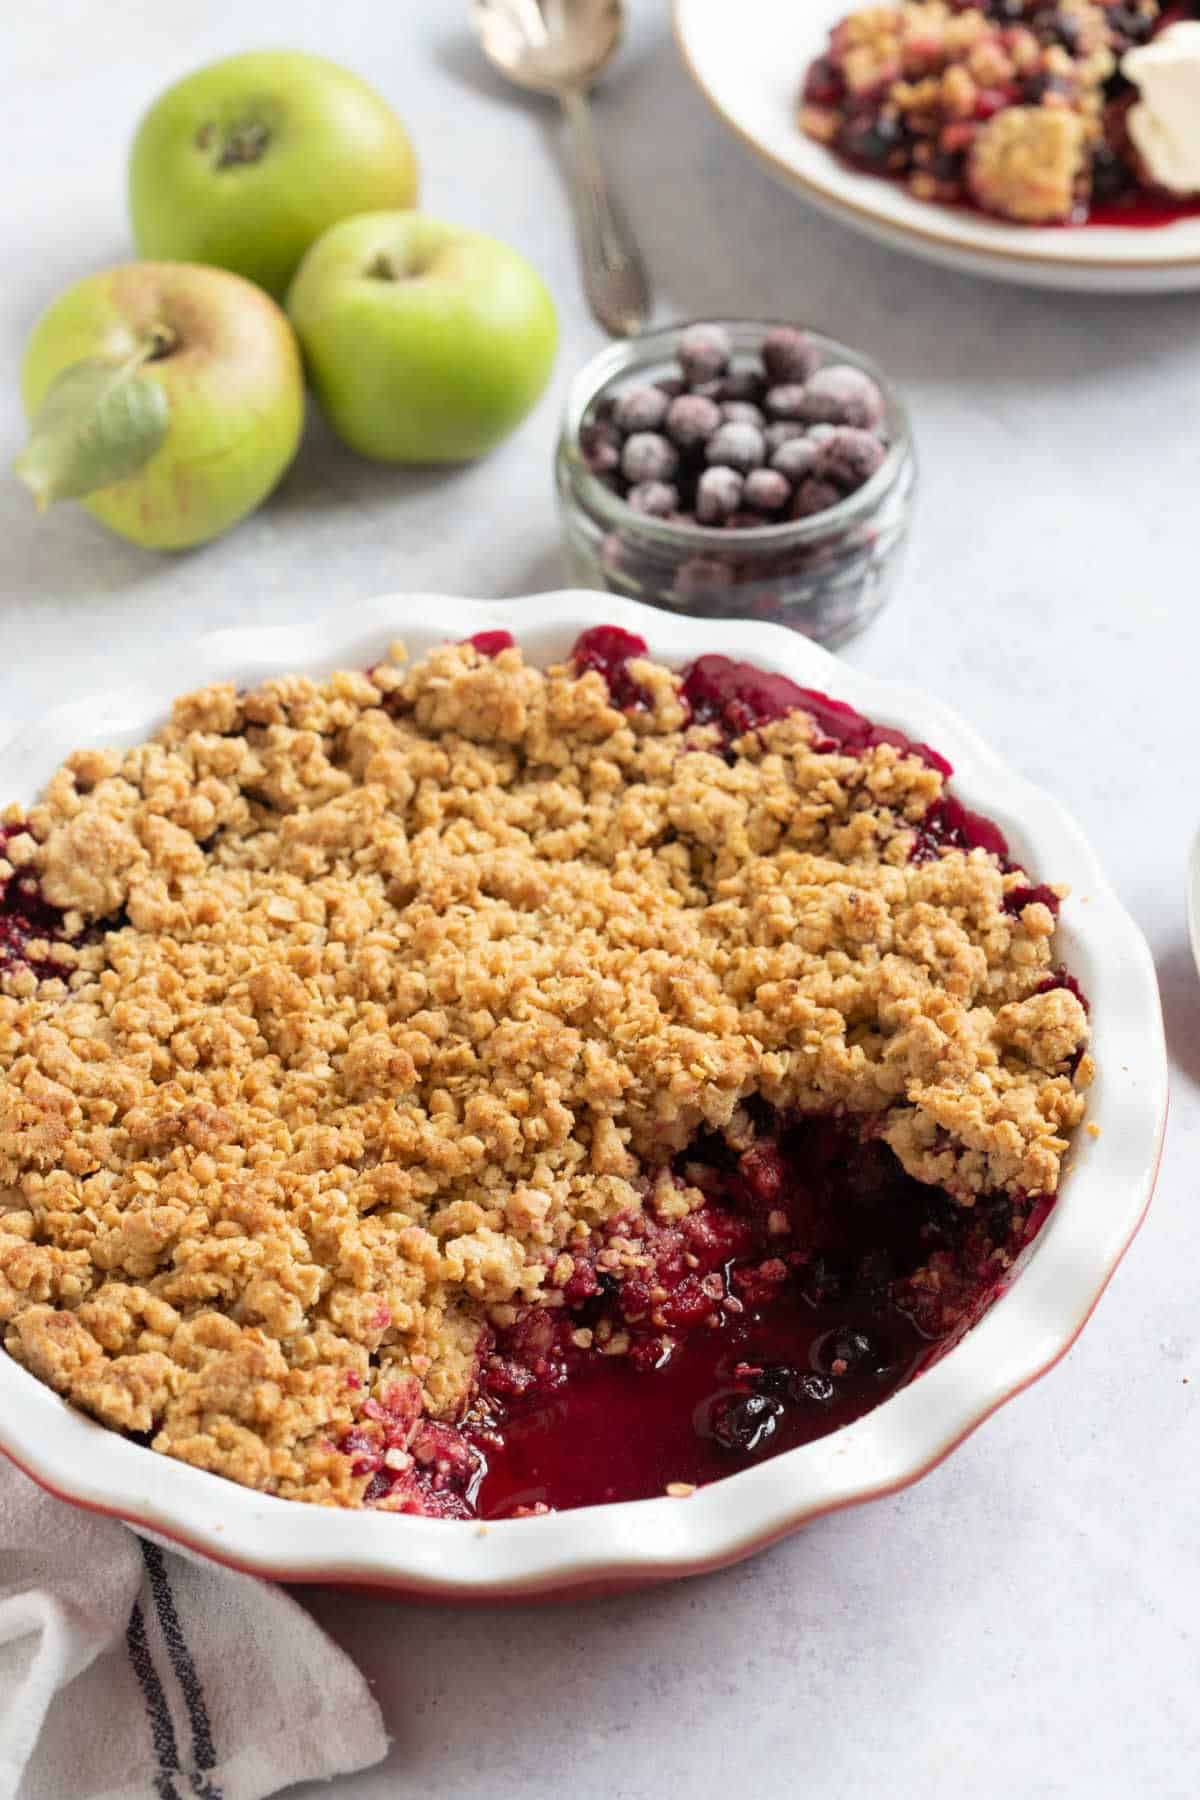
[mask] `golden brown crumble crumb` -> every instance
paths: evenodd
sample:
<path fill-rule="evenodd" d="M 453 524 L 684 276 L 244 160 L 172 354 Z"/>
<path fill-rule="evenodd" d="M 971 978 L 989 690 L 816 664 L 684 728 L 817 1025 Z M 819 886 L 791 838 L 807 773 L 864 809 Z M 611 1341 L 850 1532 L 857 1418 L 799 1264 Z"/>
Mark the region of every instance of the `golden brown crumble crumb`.
<path fill-rule="evenodd" d="M 1050 223 L 1070 218 L 1078 203 L 1079 184 L 1087 167 L 1090 138 L 1088 123 L 1080 114 L 1068 110 L 1010 106 L 982 125 L 971 147 L 969 178 L 972 193 L 983 207 L 1026 223 Z"/>
<path fill-rule="evenodd" d="M 1025 882 L 980 850 L 911 862 L 915 826 L 943 785 L 935 769 L 885 743 L 858 757 L 815 748 L 808 716 L 796 713 L 742 739 L 728 761 L 712 728 L 688 728 L 675 675 L 648 661 L 631 666 L 652 704 L 628 716 L 614 709 L 599 674 L 528 668 L 514 648 L 488 661 L 468 645 L 439 648 L 416 666 L 273 680 L 246 694 L 221 684 L 182 698 L 157 738 L 128 752 L 80 752 L 59 770 L 5 853 L 37 874 L 47 899 L 98 929 L 63 978 L 0 972 L 0 1310 L 11 1355 L 110 1427 L 149 1435 L 156 1449 L 274 1494 L 358 1505 L 366 1482 L 334 1446 L 368 1399 L 406 1378 L 435 1415 L 454 1416 L 471 1390 L 480 1333 L 528 1300 L 556 1304 L 590 1230 L 646 1207 L 685 1213 L 701 1196 L 655 1172 L 705 1126 L 749 1142 L 748 1096 L 802 1111 L 871 1115 L 908 1171 L 968 1203 L 986 1189 L 1052 1193 L 1083 1102 L 1085 1014 L 1072 993 L 1046 984 L 1054 918 L 1040 902 L 1009 914 L 1004 895 Z"/>

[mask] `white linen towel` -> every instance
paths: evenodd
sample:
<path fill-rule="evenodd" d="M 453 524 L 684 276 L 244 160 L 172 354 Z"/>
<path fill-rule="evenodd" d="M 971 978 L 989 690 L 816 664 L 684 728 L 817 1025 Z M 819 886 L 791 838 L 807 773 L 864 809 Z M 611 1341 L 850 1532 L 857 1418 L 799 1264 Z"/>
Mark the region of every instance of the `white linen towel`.
<path fill-rule="evenodd" d="M 385 1755 L 388 1742 L 378 1707 L 355 1665 L 281 1588 L 151 1544 L 117 1521 L 83 1512 L 49 1496 L 0 1455 L 0 1800 L 256 1800 L 303 1779 L 324 1778 L 369 1766 Z"/>

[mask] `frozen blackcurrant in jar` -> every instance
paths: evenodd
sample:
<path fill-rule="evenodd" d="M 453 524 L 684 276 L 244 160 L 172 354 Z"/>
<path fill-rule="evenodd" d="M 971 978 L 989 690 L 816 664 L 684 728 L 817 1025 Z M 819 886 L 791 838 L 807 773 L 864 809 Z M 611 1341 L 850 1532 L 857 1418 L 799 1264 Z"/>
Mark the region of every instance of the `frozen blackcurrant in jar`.
<path fill-rule="evenodd" d="M 916 468 L 903 405 L 883 374 L 855 351 L 796 323 L 702 321 L 652 332 L 604 351 L 576 378 L 555 464 L 559 507 L 575 579 L 692 616 L 749 618 L 777 622 L 835 644 L 868 622 L 885 602 L 894 582 L 912 503 Z"/>

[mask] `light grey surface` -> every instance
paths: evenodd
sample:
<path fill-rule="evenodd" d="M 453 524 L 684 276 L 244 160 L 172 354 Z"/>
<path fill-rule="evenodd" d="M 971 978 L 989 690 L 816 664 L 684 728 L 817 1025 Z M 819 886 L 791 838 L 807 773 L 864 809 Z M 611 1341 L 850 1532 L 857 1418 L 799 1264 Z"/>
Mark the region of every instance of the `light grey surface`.
<path fill-rule="evenodd" d="M 1012 762 L 1054 789 L 1081 819 L 1153 943 L 1174 1056 L 1173 1112 L 1159 1192 L 1149 1222 L 1076 1349 L 1046 1381 L 1002 1412 L 916 1490 L 825 1522 L 737 1571 L 645 1596 L 548 1613 L 450 1613 L 320 1593 L 311 1604 L 375 1680 L 396 1743 L 386 1768 L 336 1785 L 337 1800 L 379 1800 L 397 1793 L 649 1800 L 661 1794 L 945 1797 L 1191 1795 L 1200 1751 L 1197 1508 L 1197 1157 L 1200 1152 L 1200 990 L 1187 948 L 1183 888 L 1188 844 L 1200 811 L 1196 534 L 1200 397 L 1200 316 L 1195 299 L 1104 301 L 1031 294 L 938 273 L 856 240 L 778 191 L 707 113 L 675 64 L 663 5 L 636 0 L 629 49 L 598 97 L 599 124 L 654 275 L 660 315 L 740 313 L 803 317 L 874 354 L 906 386 L 925 476 L 906 583 L 891 612 L 847 656 L 949 697 Z M 487 463 L 457 474 L 400 474 L 358 463 L 315 428 L 283 490 L 259 516 L 212 548 L 160 559 L 122 545 L 77 511 L 38 520 L 14 482 L 0 482 L 0 722 L 9 727 L 59 696 L 84 696 L 183 631 L 312 615 L 388 588 L 512 594 L 560 582 L 549 468 L 556 415 L 568 375 L 600 341 L 579 295 L 552 113 L 509 96 L 478 62 L 456 0 L 262 0 L 250 9 L 231 0 L 47 0 L 0 23 L 0 89 L 7 167 L 0 221 L 0 436 L 6 461 L 21 439 L 15 375 L 22 338 L 40 307 L 74 276 L 127 255 L 122 189 L 124 150 L 138 111 L 168 79 L 212 55 L 275 42 L 317 49 L 369 73 L 410 123 L 423 161 L 426 208 L 512 240 L 544 269 L 561 304 L 564 348 L 553 389 L 527 427 Z"/>

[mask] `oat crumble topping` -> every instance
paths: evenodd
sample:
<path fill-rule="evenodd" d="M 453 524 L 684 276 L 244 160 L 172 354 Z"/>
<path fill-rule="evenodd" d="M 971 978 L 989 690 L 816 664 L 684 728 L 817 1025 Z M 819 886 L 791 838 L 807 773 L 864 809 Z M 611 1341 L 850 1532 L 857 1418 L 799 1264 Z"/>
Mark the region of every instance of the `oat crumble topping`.
<path fill-rule="evenodd" d="M 726 745 L 716 726 L 689 724 L 677 674 L 647 659 L 628 665 L 647 705 L 618 711 L 599 672 L 527 667 L 516 647 L 489 658 L 467 643 L 321 681 L 285 676 L 244 694 L 219 684 L 180 699 L 160 734 L 134 750 L 75 753 L 26 815 L 11 809 L 0 845 L 0 884 L 33 876 L 75 943 L 30 942 L 25 960 L 0 958 L 0 1309 L 10 1354 L 80 1407 L 168 1454 L 282 1497 L 357 1506 L 367 1481 L 338 1443 L 398 1383 L 434 1419 L 454 1419 L 472 1393 L 481 1338 L 530 1302 L 561 1307 L 581 1244 L 622 1218 L 684 1216 L 704 1198 L 667 1174 L 667 1163 L 700 1129 L 747 1137 L 746 1104 L 869 1119 L 909 1173 L 969 1205 L 983 1192 L 1053 1195 L 1088 1075 L 1086 1013 L 1069 986 L 1051 985 L 1053 913 L 1023 876 L 980 848 L 912 859 L 918 826 L 944 787 L 936 766 L 887 742 L 855 755 L 823 745 L 808 714 L 796 711 Z"/>

